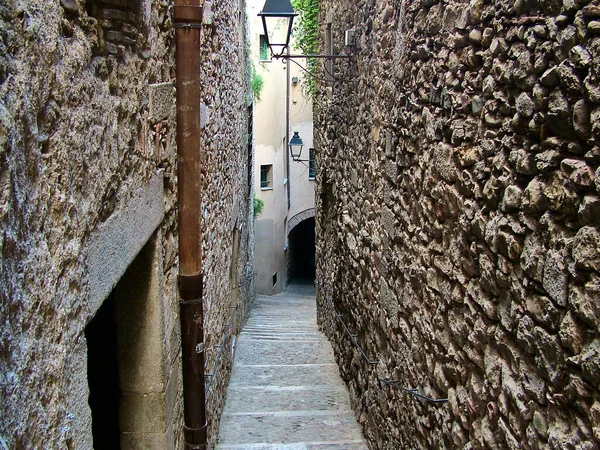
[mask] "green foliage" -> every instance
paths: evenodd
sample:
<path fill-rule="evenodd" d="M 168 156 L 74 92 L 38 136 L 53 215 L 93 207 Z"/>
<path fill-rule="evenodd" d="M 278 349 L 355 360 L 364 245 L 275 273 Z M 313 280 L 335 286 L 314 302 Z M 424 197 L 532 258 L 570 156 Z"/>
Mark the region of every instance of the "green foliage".
<path fill-rule="evenodd" d="M 292 0 L 292 5 L 295 11 L 299 14 L 295 21 L 293 33 L 296 48 L 302 51 L 304 55 L 313 54 L 317 54 L 319 49 L 319 17 L 320 7 L 319 0 Z M 307 63 L 306 83 L 303 86 L 304 92 L 312 98 L 314 98 L 316 93 L 316 81 L 318 74 L 318 67 L 315 60 L 308 58 Z"/>
<path fill-rule="evenodd" d="M 262 212 L 264 206 L 264 202 L 260 199 L 258 197 L 254 196 L 253 201 L 253 215 L 255 220 Z"/>
<path fill-rule="evenodd" d="M 252 65 L 251 72 L 250 86 L 254 98 L 257 102 L 260 101 L 261 92 L 263 88 L 264 82 L 262 75 L 256 72 L 255 68 Z"/>

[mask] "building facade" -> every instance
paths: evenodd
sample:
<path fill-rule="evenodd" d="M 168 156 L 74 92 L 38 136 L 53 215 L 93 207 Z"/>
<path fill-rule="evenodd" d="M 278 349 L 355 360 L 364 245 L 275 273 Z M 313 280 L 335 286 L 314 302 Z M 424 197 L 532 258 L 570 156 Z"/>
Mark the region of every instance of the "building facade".
<path fill-rule="evenodd" d="M 313 134 L 312 101 L 304 92 L 303 85 L 306 81 L 303 60 L 287 63 L 271 58 L 265 39 L 261 20 L 257 16 L 265 2 L 261 0 L 248 2 L 252 58 L 256 74 L 263 80 L 263 87 L 254 109 L 254 123 L 256 152 L 255 175 L 255 191 L 258 198 L 264 202 L 263 212 L 255 220 L 256 240 L 255 254 L 256 288 L 258 293 L 269 295 L 284 291 L 290 279 L 306 278 L 305 272 L 310 272 L 311 263 L 314 271 L 314 251 L 310 257 L 314 244 L 314 182 L 316 170 L 313 162 L 309 161 L 310 155 L 314 155 Z M 298 132 L 304 143 L 302 155 L 303 162 L 293 162 L 286 147 L 294 132 Z M 310 250 L 306 256 L 302 251 L 306 249 Z"/>
<path fill-rule="evenodd" d="M 181 331 L 179 326 L 177 211 L 177 170 L 173 2 L 142 0 L 57 0 L 40 2 L 27 0 L 0 5 L 0 262 L 0 442 L 8 448 L 33 449 L 149 448 L 162 450 L 183 448 L 182 431 Z M 244 4 L 237 1 L 217 1 L 205 9 L 200 44 L 202 57 L 201 152 L 204 162 L 202 211 L 205 288 L 205 351 L 208 395 L 209 449 L 213 446 L 232 360 L 232 337 L 239 331 L 253 297 L 252 160 L 247 138 L 249 103 L 245 47 Z"/>
<path fill-rule="evenodd" d="M 352 58 L 334 63 L 334 74 L 340 81 L 321 86 L 315 123 L 317 155 L 317 265 L 319 320 L 331 339 L 358 416 L 373 449 L 423 448 L 510 449 L 525 448 L 597 448 L 600 444 L 600 308 L 600 171 L 599 8 L 595 1 L 424 0 L 391 2 L 327 0 L 321 3 L 321 40 L 342 48 L 346 29 L 356 30 L 356 47 L 347 49 Z"/>

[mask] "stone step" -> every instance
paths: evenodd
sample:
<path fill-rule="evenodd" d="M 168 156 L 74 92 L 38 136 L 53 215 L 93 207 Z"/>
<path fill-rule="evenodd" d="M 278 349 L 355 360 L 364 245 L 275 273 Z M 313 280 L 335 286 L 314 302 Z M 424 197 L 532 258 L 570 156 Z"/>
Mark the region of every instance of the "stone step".
<path fill-rule="evenodd" d="M 251 336 L 247 338 L 253 341 L 266 341 L 289 342 L 312 342 L 319 341 L 316 339 L 305 338 L 295 337 L 273 336 L 266 335 L 262 336 L 259 335 L 255 336 Z"/>
<path fill-rule="evenodd" d="M 238 338 L 236 354 L 221 421 L 217 450 L 368 450 L 360 428 L 351 409 L 347 387 L 340 377 L 331 346 L 316 324 L 316 306 L 314 297 L 290 298 L 283 296 L 265 297 L 259 296 L 248 321 Z"/>
<path fill-rule="evenodd" d="M 253 345 L 256 344 L 240 337 L 237 347 L 237 355 L 236 360 L 241 364 L 249 365 L 256 364 L 317 364 L 328 363 L 333 360 L 333 353 L 331 347 L 322 341 L 314 342 L 288 342 L 262 341 L 260 345 Z"/>
<path fill-rule="evenodd" d="M 327 364 L 297 365 L 247 365 L 249 366 L 238 365 L 234 368 L 229 386 L 233 388 L 247 386 L 291 386 L 312 384 L 314 386 L 331 384 L 333 380 L 339 379 L 339 371 L 337 365 L 333 363 Z M 340 379 L 338 382 L 343 384 Z"/>
<path fill-rule="evenodd" d="M 246 336 L 250 338 L 258 336 L 271 337 L 303 338 L 322 339 L 318 332 L 314 331 L 305 331 L 301 332 L 287 331 L 278 331 L 266 329 L 257 329 L 255 330 L 245 331 L 239 335 L 241 337 Z"/>
<path fill-rule="evenodd" d="M 258 326 L 254 325 L 247 328 L 241 334 L 250 334 L 254 332 L 266 332 L 279 333 L 298 334 L 298 335 L 310 333 L 316 336 L 321 336 L 319 329 L 306 327 L 307 328 L 300 328 L 296 327 L 292 328 L 287 328 L 272 326 Z"/>
<path fill-rule="evenodd" d="M 319 333 L 318 327 L 314 326 L 296 326 L 292 327 L 286 326 L 281 326 L 274 324 L 261 323 L 260 325 L 252 323 L 249 323 L 247 328 L 244 332 L 255 330 L 269 330 L 275 332 L 294 332 L 298 333 L 305 332 Z"/>
<path fill-rule="evenodd" d="M 316 386 L 275 386 L 244 387 L 230 386 L 227 397 L 228 406 L 237 414 L 282 412 L 287 411 L 321 411 L 332 412 L 347 411 L 351 408 L 345 389 L 336 389 L 326 385 Z M 253 402 L 248 402 L 248 398 L 252 398 Z"/>
<path fill-rule="evenodd" d="M 284 414 L 280 412 L 234 415 L 224 413 L 221 420 L 222 425 L 218 441 L 223 444 L 243 444 L 267 442 L 272 443 L 316 442 L 331 441 L 359 441 L 362 437 L 360 430 L 356 425 L 356 420 L 353 414 L 346 412 L 335 415 L 331 412 L 326 412 L 322 415 L 318 415 L 313 411 Z"/>
<path fill-rule="evenodd" d="M 218 445 L 216 449 L 225 450 L 368 450 L 368 447 L 361 441 L 341 441 L 335 442 L 330 441 L 326 442 L 296 443 L 285 443 L 270 444 L 266 443 L 248 444 Z"/>
<path fill-rule="evenodd" d="M 264 318 L 258 317 L 253 317 L 248 320 L 247 323 L 250 326 L 257 325 L 255 324 L 278 326 L 276 327 L 284 327 L 289 328 L 301 325 L 306 327 L 311 326 L 316 326 L 316 322 L 314 321 L 291 319 L 286 319 L 284 323 L 284 319 L 273 318 L 269 316 Z"/>

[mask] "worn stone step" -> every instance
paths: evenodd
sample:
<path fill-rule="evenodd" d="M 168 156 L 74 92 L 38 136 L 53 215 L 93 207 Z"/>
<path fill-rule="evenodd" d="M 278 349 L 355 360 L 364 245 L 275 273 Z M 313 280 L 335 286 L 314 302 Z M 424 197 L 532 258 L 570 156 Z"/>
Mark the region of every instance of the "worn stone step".
<path fill-rule="evenodd" d="M 240 334 L 240 337 L 244 336 L 248 336 L 250 338 L 257 336 L 274 337 L 285 337 L 302 338 L 323 339 L 316 331 L 297 332 L 289 331 L 282 331 L 276 332 L 268 329 L 260 330 L 257 329 L 252 331 L 246 331 Z"/>
<path fill-rule="evenodd" d="M 273 326 L 250 326 L 244 330 L 241 334 L 249 334 L 257 332 L 264 333 L 264 332 L 281 333 L 294 334 L 299 335 L 306 334 L 310 334 L 321 337 L 320 332 L 315 328 L 300 328 L 296 327 L 292 328 L 285 328 Z"/>
<path fill-rule="evenodd" d="M 243 332 L 248 332 L 254 330 L 269 330 L 275 332 L 292 332 L 299 333 L 306 332 L 317 333 L 319 332 L 318 327 L 314 326 L 296 326 L 292 327 L 288 326 L 283 326 L 275 324 L 268 324 L 264 323 L 258 324 L 252 323 L 248 323 L 246 328 Z"/>
<path fill-rule="evenodd" d="M 258 325 L 268 326 L 268 325 L 272 326 L 276 328 L 297 328 L 295 327 L 310 328 L 317 326 L 315 322 L 311 321 L 291 320 L 287 320 L 283 324 L 283 319 L 279 319 L 265 318 L 264 319 L 258 318 L 255 318 L 248 320 L 247 325 L 251 327 Z"/>
<path fill-rule="evenodd" d="M 230 387 L 233 388 L 247 386 L 291 386 L 312 384 L 314 386 L 331 384 L 334 379 L 343 384 L 339 377 L 339 370 L 336 364 L 330 363 L 328 364 L 296 365 L 252 365 L 246 366 L 238 365 L 234 367 L 231 377 Z"/>
<path fill-rule="evenodd" d="M 256 335 L 258 336 L 250 336 L 248 339 L 255 341 L 265 341 L 288 342 L 316 342 L 319 340 L 315 339 L 295 337 L 273 336 L 263 335 L 265 336 Z"/>
<path fill-rule="evenodd" d="M 363 436 L 356 425 L 356 420 L 353 414 L 347 412 L 336 415 L 330 412 L 318 416 L 314 412 L 298 414 L 273 413 L 236 415 L 223 415 L 221 431 L 219 435 L 219 442 L 223 444 L 274 443 L 311 442 L 342 441 L 359 441 Z"/>
<path fill-rule="evenodd" d="M 216 449 L 225 450 L 368 450 L 368 447 L 361 441 L 350 441 L 332 442 L 327 442 L 297 443 L 285 444 L 281 443 L 271 444 L 264 443 L 250 444 L 218 445 Z"/>
<path fill-rule="evenodd" d="M 258 297 L 255 309 L 251 312 L 249 320 L 238 338 L 236 355 L 221 422 L 217 449 L 224 450 L 367 450 L 361 429 L 352 412 L 347 388 L 340 377 L 331 346 L 316 324 L 316 306 L 314 297 L 306 297 L 289 299 L 284 296 Z"/>
<path fill-rule="evenodd" d="M 238 414 L 255 413 L 264 413 L 288 411 L 301 411 L 305 410 L 316 411 L 349 411 L 350 405 L 346 390 L 326 385 L 316 386 L 275 386 L 241 387 L 231 386 L 228 391 L 227 400 L 229 407 Z M 248 398 L 252 398 L 253 402 L 248 402 Z"/>
<path fill-rule="evenodd" d="M 331 348 L 321 341 L 317 342 L 285 342 L 263 341 L 260 346 L 241 338 L 238 340 L 237 353 L 237 361 L 241 364 L 249 365 L 256 364 L 309 364 L 328 363 L 332 361 L 333 355 Z"/>

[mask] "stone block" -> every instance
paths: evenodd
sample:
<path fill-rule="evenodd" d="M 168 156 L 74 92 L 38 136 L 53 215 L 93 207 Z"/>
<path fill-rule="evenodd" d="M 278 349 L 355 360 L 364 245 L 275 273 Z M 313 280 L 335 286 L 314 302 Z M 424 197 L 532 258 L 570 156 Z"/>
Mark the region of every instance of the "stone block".
<path fill-rule="evenodd" d="M 148 241 L 164 217 L 163 188 L 162 173 L 157 173 L 148 184 L 140 188 L 136 193 L 122 209 L 116 212 L 91 235 L 87 257 L 87 262 L 89 285 L 88 309 L 89 317 L 93 316 L 104 300 L 115 286 L 138 253 Z"/>
<path fill-rule="evenodd" d="M 170 81 L 166 83 L 150 84 L 148 88 L 149 92 L 149 112 L 150 120 L 156 122 L 169 119 L 174 119 L 176 111 L 175 108 L 175 100 L 176 89 Z"/>
<path fill-rule="evenodd" d="M 169 450 L 173 447 L 171 443 L 171 447 L 168 442 L 168 436 L 166 432 L 159 433 L 155 432 L 125 432 L 121 434 L 121 448 L 132 450 Z"/>
<path fill-rule="evenodd" d="M 166 400 L 165 393 L 157 393 L 143 394 L 131 393 L 133 394 L 123 393 L 121 399 L 119 407 L 119 426 L 122 433 L 128 433 L 132 432 L 139 433 L 159 433 L 164 434 L 167 428 L 166 413 Z"/>

